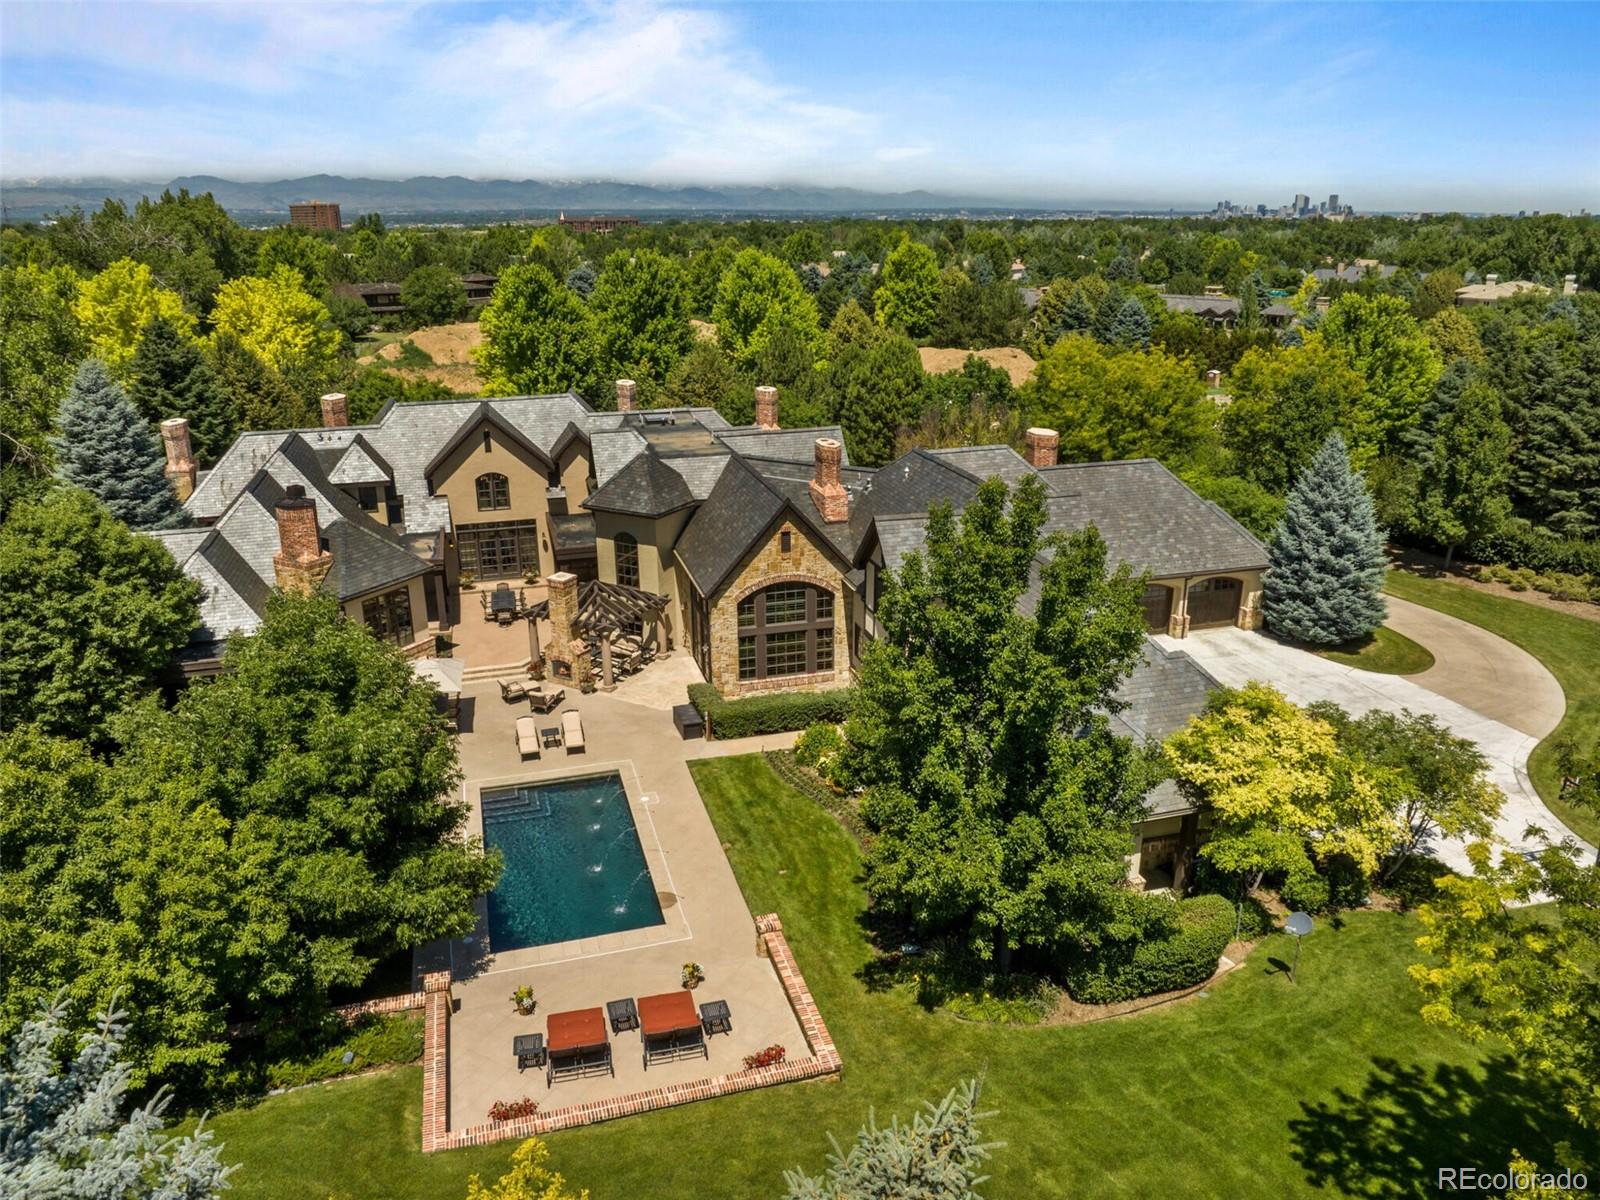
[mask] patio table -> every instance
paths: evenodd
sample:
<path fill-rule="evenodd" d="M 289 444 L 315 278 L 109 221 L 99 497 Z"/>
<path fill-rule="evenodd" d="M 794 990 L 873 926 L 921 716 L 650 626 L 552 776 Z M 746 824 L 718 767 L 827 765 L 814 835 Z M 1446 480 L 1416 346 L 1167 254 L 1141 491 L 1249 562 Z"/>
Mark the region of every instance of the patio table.
<path fill-rule="evenodd" d="M 698 1012 L 688 991 L 678 991 L 639 998 L 637 1002 L 643 1046 L 643 1061 L 646 1071 L 653 1060 L 671 1060 L 696 1054 L 709 1059 Z"/>
<path fill-rule="evenodd" d="M 541 739 L 543 748 L 560 748 L 562 744 L 562 732 L 560 726 L 550 726 L 541 728 Z"/>
<path fill-rule="evenodd" d="M 601 1007 L 550 1014 L 547 1019 L 546 1052 L 548 1057 L 547 1086 L 564 1077 L 578 1077 L 603 1072 L 614 1075 L 609 1044 L 605 1028 L 605 1013 Z"/>

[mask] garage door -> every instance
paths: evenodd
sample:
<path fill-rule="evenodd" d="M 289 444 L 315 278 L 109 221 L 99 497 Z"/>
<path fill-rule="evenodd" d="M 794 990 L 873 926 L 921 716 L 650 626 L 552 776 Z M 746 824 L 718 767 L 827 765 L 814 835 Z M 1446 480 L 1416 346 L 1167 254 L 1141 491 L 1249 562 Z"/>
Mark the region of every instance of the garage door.
<path fill-rule="evenodd" d="M 1173 599 L 1173 588 L 1158 584 L 1150 584 L 1145 590 L 1142 597 L 1142 604 L 1146 627 L 1149 632 L 1164 633 L 1168 631 Z"/>
<path fill-rule="evenodd" d="M 1242 582 L 1236 578 L 1219 577 L 1200 581 L 1189 588 L 1188 611 L 1191 629 L 1234 624 L 1242 599 Z"/>

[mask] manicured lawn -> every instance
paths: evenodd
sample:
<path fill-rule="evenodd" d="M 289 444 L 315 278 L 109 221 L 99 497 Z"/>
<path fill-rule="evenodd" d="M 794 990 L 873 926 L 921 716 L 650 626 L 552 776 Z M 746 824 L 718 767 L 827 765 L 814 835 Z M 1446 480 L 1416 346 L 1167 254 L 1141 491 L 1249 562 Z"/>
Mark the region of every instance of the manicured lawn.
<path fill-rule="evenodd" d="M 1381 626 L 1362 642 L 1335 648 L 1316 650 L 1321 657 L 1345 665 L 1369 671 L 1402 675 L 1417 674 L 1434 666 L 1434 657 L 1425 647 L 1385 626 Z"/>
<path fill-rule="evenodd" d="M 1391 570 L 1386 590 L 1402 598 L 1472 622 L 1511 641 L 1538 658 L 1557 679 L 1567 698 L 1566 714 L 1558 728 L 1537 747 L 1530 759 L 1529 772 L 1542 799 L 1572 830 L 1593 843 L 1600 843 L 1600 818 L 1560 801 L 1554 746 L 1568 736 L 1588 751 L 1600 743 L 1600 623 L 1508 598 L 1484 593 L 1458 583 Z"/>
<path fill-rule="evenodd" d="M 761 757 L 696 762 L 694 773 L 753 912 L 777 911 L 845 1061 L 842 1081 L 792 1085 L 555 1135 L 552 1163 L 597 1200 L 649 1197 L 778 1197 L 785 1166 L 821 1167 L 830 1132 L 847 1141 L 873 1107 L 885 1119 L 977 1072 L 986 1074 L 985 1106 L 999 1110 L 984 1132 L 1001 1142 L 985 1197 L 1273 1197 L 1323 1195 L 1426 1196 L 1433 1163 L 1504 1164 L 1513 1146 L 1540 1162 L 1561 1130 L 1556 1106 L 1537 1100 L 1504 1063 L 1422 1023 L 1405 970 L 1418 927 L 1410 917 L 1375 912 L 1320 924 L 1303 951 L 1299 985 L 1291 985 L 1272 960 L 1288 958 L 1286 939 L 1272 938 L 1207 997 L 1141 1017 L 1078 1027 L 990 1027 L 919 1009 L 903 989 L 876 989 L 862 980 L 869 959 L 857 847 L 831 817 L 779 781 Z M 249 1198 L 412 1197 L 446 1200 L 462 1193 L 468 1172 L 499 1172 L 510 1145 L 422 1158 L 418 1153 L 419 1070 L 403 1070 L 300 1092 L 213 1121 L 232 1159 L 244 1161 L 231 1194 Z"/>

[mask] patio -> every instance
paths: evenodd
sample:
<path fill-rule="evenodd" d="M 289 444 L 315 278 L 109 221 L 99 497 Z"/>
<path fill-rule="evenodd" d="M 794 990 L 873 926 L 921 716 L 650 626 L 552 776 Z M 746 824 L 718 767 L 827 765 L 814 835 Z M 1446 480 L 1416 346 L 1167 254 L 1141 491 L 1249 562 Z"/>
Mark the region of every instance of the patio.
<path fill-rule="evenodd" d="M 553 748 L 527 764 L 519 759 L 514 736 L 515 718 L 529 713 L 527 702 L 506 703 L 494 679 L 468 679 L 463 687 L 460 747 L 470 832 L 482 832 L 481 795 L 485 787 L 615 772 L 620 776 L 663 917 L 661 925 L 496 954 L 490 944 L 486 901 L 479 901 L 479 925 L 472 936 L 418 951 L 417 976 L 449 968 L 456 1007 L 449 1019 L 448 1118 L 451 1131 L 484 1125 L 493 1102 L 531 1096 L 544 1112 L 742 1072 L 744 1056 L 778 1043 L 792 1060 L 808 1057 L 807 1039 L 772 959 L 761 953 L 764 944 L 685 764 L 693 755 L 736 752 L 739 745 L 681 740 L 669 712 L 700 675 L 690 655 L 675 655 L 621 682 L 615 692 L 583 694 L 569 684 L 560 712 L 577 711 L 584 725 L 588 752 L 574 756 Z M 705 1037 L 705 1053 L 644 1065 L 640 1031 L 611 1032 L 607 1023 L 613 1073 L 593 1073 L 547 1085 L 542 1068 L 519 1071 L 512 1044 L 516 1035 L 548 1034 L 548 1016 L 676 991 L 684 962 L 699 962 L 706 978 L 690 995 L 694 1003 L 726 1001 L 732 1030 Z M 532 987 L 538 1008 L 532 1016 L 519 1016 L 509 996 L 522 985 Z"/>

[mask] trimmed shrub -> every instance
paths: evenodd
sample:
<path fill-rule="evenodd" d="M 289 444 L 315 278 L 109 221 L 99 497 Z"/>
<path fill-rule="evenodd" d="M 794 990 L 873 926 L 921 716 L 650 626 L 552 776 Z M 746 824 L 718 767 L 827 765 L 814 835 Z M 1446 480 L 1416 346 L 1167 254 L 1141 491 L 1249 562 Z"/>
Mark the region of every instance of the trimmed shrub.
<path fill-rule="evenodd" d="M 1235 924 L 1235 907 L 1223 896 L 1208 893 L 1177 902 L 1173 924 L 1167 935 L 1109 948 L 1071 960 L 1063 972 L 1064 982 L 1074 998 L 1083 1003 L 1106 1004 L 1202 984 L 1213 973 L 1226 946 L 1232 940 Z"/>
<path fill-rule="evenodd" d="M 1600 542 L 1564 539 L 1527 530 L 1508 528 L 1498 533 L 1481 538 L 1463 549 L 1464 556 L 1476 561 L 1507 564 L 1528 568 L 1537 572 L 1576 575 L 1600 575 Z"/>
<path fill-rule="evenodd" d="M 818 692 L 775 692 L 730 700 L 723 698 L 712 684 L 695 684 L 688 687 L 688 699 L 706 720 L 708 737 L 728 739 L 804 729 L 818 723 L 839 724 L 845 719 L 849 704 L 849 689 L 836 689 Z"/>
<path fill-rule="evenodd" d="M 1285 905 L 1292 910 L 1310 913 L 1322 913 L 1330 907 L 1330 889 L 1328 881 L 1307 864 L 1289 872 L 1280 890 L 1280 898 Z"/>
<path fill-rule="evenodd" d="M 265 1071 L 267 1086 L 274 1088 L 294 1088 L 380 1066 L 413 1062 L 421 1056 L 423 1049 L 423 1020 L 417 1012 L 366 1015 L 347 1025 L 339 1018 L 330 1016 L 327 1023 L 327 1035 L 331 1041 L 319 1052 L 311 1051 L 300 1056 L 270 1064 Z M 349 1063 L 343 1062 L 346 1051 L 354 1056 Z"/>

